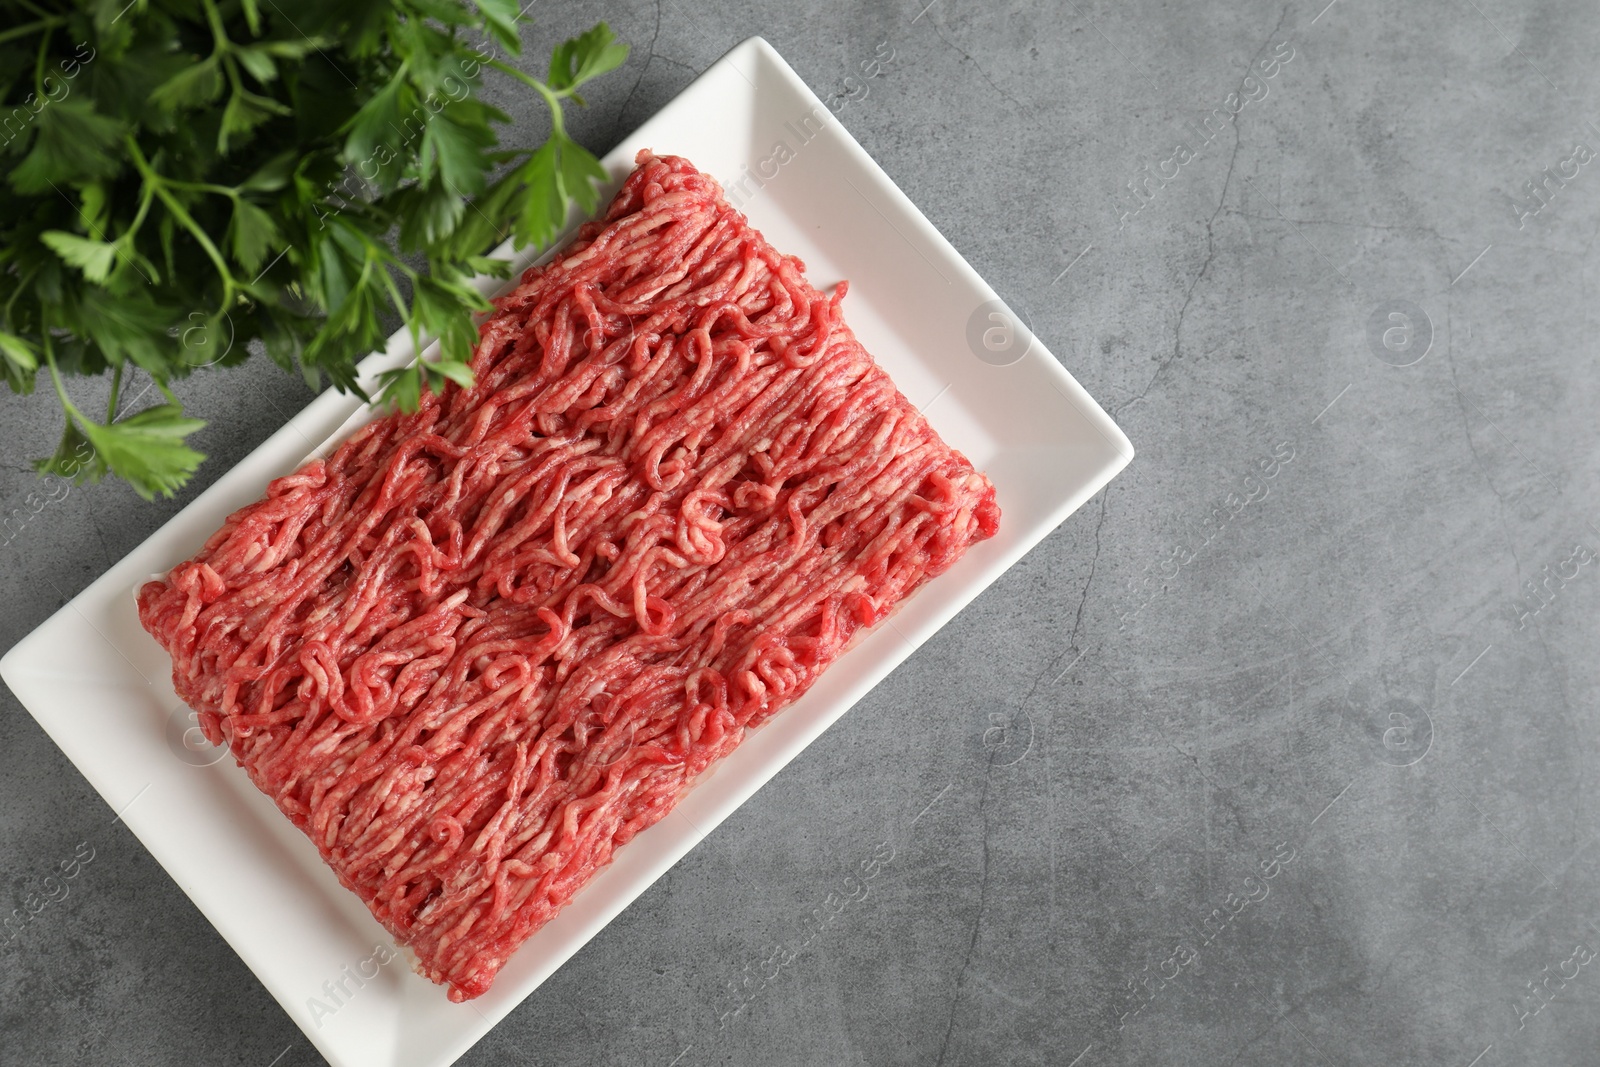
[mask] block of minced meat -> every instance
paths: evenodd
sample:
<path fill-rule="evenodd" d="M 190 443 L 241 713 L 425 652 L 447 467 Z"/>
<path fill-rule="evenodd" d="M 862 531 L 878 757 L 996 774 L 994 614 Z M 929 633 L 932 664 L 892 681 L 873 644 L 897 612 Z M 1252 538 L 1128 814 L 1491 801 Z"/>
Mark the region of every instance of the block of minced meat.
<path fill-rule="evenodd" d="M 717 183 L 683 159 L 644 153 L 612 205 L 545 266 L 528 269 L 482 325 L 471 386 L 424 396 L 416 413 L 381 416 L 232 515 L 197 555 L 139 591 L 140 621 L 171 656 L 175 689 L 254 782 L 311 840 L 341 880 L 456 1002 L 483 995 L 510 956 L 635 835 L 663 817 L 704 770 L 809 687 L 861 632 L 998 527 L 993 485 L 936 434 L 856 340 L 840 314 L 845 285 L 825 295 L 726 202 Z"/>

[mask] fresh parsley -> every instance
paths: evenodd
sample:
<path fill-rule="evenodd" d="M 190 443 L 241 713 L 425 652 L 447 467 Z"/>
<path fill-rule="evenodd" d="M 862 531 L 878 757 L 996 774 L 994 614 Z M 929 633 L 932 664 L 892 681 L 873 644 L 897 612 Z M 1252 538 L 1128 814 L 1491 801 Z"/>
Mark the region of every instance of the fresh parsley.
<path fill-rule="evenodd" d="M 486 254 L 509 235 L 520 245 L 545 245 L 562 230 L 571 204 L 594 211 L 605 173 L 594 156 L 566 134 L 562 110 L 584 84 L 620 66 L 629 52 L 603 23 L 554 47 L 546 77 L 531 77 L 496 54 L 520 52 L 516 0 L 0 0 L 0 358 L 0 373 L 13 392 L 30 393 L 42 373 L 50 382 L 66 422 L 59 449 L 35 468 L 81 481 L 114 474 L 147 498 L 175 493 L 205 458 L 185 441 L 203 422 L 184 415 L 170 384 L 203 367 L 239 364 L 256 341 L 273 361 L 317 388 L 325 382 L 359 393 L 354 365 L 383 342 L 382 317 L 392 310 L 416 337 L 439 337 L 439 358 L 384 374 L 378 400 L 414 411 L 423 390 L 470 384 L 476 313 L 490 308 L 470 281 L 479 272 L 508 277 L 510 265 Z M 553 128 L 542 146 L 505 148 L 498 135 L 510 117 L 477 97 L 487 70 L 521 80 L 547 103 Z M 77 407 L 67 389 L 71 376 L 112 374 L 110 403 L 101 421 Z M 149 373 L 165 402 L 119 419 L 118 396 L 131 366 Z M 213 337 L 233 339 L 220 358 Z"/>

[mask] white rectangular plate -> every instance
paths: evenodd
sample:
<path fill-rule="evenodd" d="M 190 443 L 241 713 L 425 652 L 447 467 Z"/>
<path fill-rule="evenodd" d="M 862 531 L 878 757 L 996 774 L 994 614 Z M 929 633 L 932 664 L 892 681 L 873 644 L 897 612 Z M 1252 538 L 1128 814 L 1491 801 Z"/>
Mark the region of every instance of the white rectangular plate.
<path fill-rule="evenodd" d="M 355 895 L 341 887 L 312 846 L 223 753 L 189 747 L 199 737 L 170 684 L 170 661 L 138 624 L 132 590 L 193 554 L 232 511 L 261 497 L 269 480 L 298 468 L 313 447 L 326 448 L 371 414 L 346 395 L 323 394 L 138 548 L 12 649 L 0 663 L 1 677 L 335 1067 L 442 1067 L 459 1057 L 710 831 L 1021 556 L 1107 483 L 1133 456 L 1125 435 L 1044 348 L 989 303 L 997 296 L 882 171 L 766 41 L 754 37 L 732 50 L 603 160 L 616 190 L 640 148 L 684 156 L 722 181 L 731 199 L 780 251 L 801 256 L 819 289 L 849 279 L 844 312 L 859 338 L 943 437 L 992 477 L 1003 513 L 1000 531 L 911 598 L 897 615 L 850 650 L 809 691 L 700 780 L 676 810 L 619 851 L 615 860 L 515 954 L 489 994 L 467 1005 L 450 1004 L 444 991 L 377 950 L 393 944 Z M 416 355 L 403 329 L 361 367 L 366 378 Z"/>

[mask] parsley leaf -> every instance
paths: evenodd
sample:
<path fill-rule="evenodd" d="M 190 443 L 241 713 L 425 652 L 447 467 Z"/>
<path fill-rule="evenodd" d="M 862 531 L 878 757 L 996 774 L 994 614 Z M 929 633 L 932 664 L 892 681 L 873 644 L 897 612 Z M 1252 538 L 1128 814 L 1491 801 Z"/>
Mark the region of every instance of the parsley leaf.
<path fill-rule="evenodd" d="M 476 0 L 475 5 L 485 18 L 487 29 L 499 43 L 515 54 L 520 52 L 520 42 L 517 29 L 517 23 L 521 16 L 518 0 Z"/>
<path fill-rule="evenodd" d="M 248 273 L 258 270 L 270 249 L 282 239 L 272 215 L 240 196 L 234 200 L 233 214 L 229 229 L 229 240 L 233 256 Z"/>
<path fill-rule="evenodd" d="M 88 480 L 97 480 L 104 475 L 106 467 L 89 438 L 83 434 L 76 422 L 69 418 L 55 453 L 51 457 L 34 461 L 34 468 L 41 474 L 54 474 L 79 483 Z"/>
<path fill-rule="evenodd" d="M 213 54 L 205 59 L 185 67 L 150 93 L 150 103 L 163 110 L 172 111 L 211 103 L 220 96 L 224 88 L 224 81 L 217 56 Z"/>
<path fill-rule="evenodd" d="M 560 186 L 563 195 L 576 201 L 583 212 L 588 213 L 595 211 L 599 201 L 599 190 L 595 183 L 605 181 L 608 176 L 596 157 L 575 141 L 563 137 L 560 144 Z"/>
<path fill-rule="evenodd" d="M 526 188 L 522 196 L 523 206 L 516 218 L 515 235 L 521 245 L 545 245 L 558 233 L 566 217 L 566 204 L 560 176 L 562 172 L 561 160 L 562 142 L 565 138 L 554 134 L 519 170 L 517 176 Z"/>
<path fill-rule="evenodd" d="M 12 390 L 22 393 L 31 391 L 34 373 L 38 368 L 37 352 L 33 345 L 23 338 L 13 334 L 0 331 L 0 363 L 0 368 Z"/>
<path fill-rule="evenodd" d="M 613 33 L 602 22 L 584 33 L 557 46 L 553 52 L 547 84 L 556 92 L 569 92 L 586 82 L 621 65 L 628 55 L 628 46 L 614 42 Z"/>
<path fill-rule="evenodd" d="M 184 417 L 178 404 L 167 404 L 147 409 L 106 426 L 85 420 L 82 429 L 98 460 L 108 469 L 131 484 L 140 495 L 149 501 L 157 494 L 170 496 L 183 485 L 205 456 L 184 444 L 184 437 L 206 425 L 202 420 Z"/>
<path fill-rule="evenodd" d="M 70 98 L 43 106 L 34 120 L 36 130 L 32 150 L 10 173 L 8 180 L 13 190 L 23 194 L 54 193 L 53 184 L 69 184 L 86 179 L 114 176 L 122 167 L 115 148 L 124 126 L 115 118 L 96 111 L 87 99 Z"/>
<path fill-rule="evenodd" d="M 173 354 L 168 332 L 168 320 L 160 307 L 141 294 L 119 297 L 104 289 L 92 287 L 85 290 L 79 308 L 82 327 L 107 360 L 114 366 L 128 359 L 143 367 L 159 380 L 164 379 L 168 360 Z"/>
<path fill-rule="evenodd" d="M 93 240 L 60 230 L 47 230 L 40 235 L 41 240 L 71 265 L 80 269 L 88 280 L 94 282 L 104 282 L 114 263 L 117 252 L 117 245 L 107 242 Z"/>
<path fill-rule="evenodd" d="M 401 321 L 430 357 L 380 377 L 377 401 L 414 411 L 425 391 L 470 387 L 479 313 L 491 308 L 472 282 L 475 275 L 510 276 L 511 263 L 487 255 L 507 237 L 540 246 L 559 236 L 573 210 L 594 211 L 607 175 L 594 156 L 566 132 L 562 110 L 583 84 L 622 65 L 629 52 L 603 23 L 554 46 L 543 81 L 498 57 L 519 52 L 524 0 L 368 0 L 356 5 L 315 0 L 64 1 L 50 5 L 0 0 L 6 65 L 0 72 L 0 115 L 10 115 L 0 151 L 9 166 L 0 190 L 0 379 L 23 394 L 47 371 L 65 422 L 61 445 L 35 468 L 77 479 L 120 476 L 145 497 L 176 492 L 204 458 L 185 440 L 204 424 L 183 414 L 170 385 L 187 374 L 239 362 L 258 351 L 315 388 L 326 382 L 363 396 L 354 367 Z M 91 420 L 73 404 L 71 378 L 113 371 L 112 404 L 130 363 L 148 373 L 166 401 L 124 419 Z M 501 144 L 511 118 L 481 97 L 494 72 L 524 83 L 550 109 L 551 133 L 542 143 L 513 148 Z"/>

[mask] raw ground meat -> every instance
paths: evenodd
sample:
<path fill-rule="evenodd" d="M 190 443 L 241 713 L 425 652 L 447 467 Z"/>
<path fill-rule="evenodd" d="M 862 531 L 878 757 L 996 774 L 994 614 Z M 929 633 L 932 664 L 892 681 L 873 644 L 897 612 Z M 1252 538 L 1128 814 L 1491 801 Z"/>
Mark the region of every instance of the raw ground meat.
<path fill-rule="evenodd" d="M 528 270 L 481 328 L 473 387 L 425 396 L 415 415 L 391 414 L 362 428 L 332 454 L 272 483 L 264 499 L 233 514 L 197 556 L 140 590 L 140 620 L 172 656 L 175 689 L 264 792 L 310 837 L 339 877 L 456 1001 L 484 994 L 505 961 L 632 837 L 668 813 L 697 775 L 809 687 L 855 636 L 998 527 L 993 485 L 935 433 L 855 339 L 839 313 L 845 286 L 826 296 L 726 203 L 717 184 L 683 159 L 645 154 L 603 218 L 589 223 L 550 265 Z"/>

